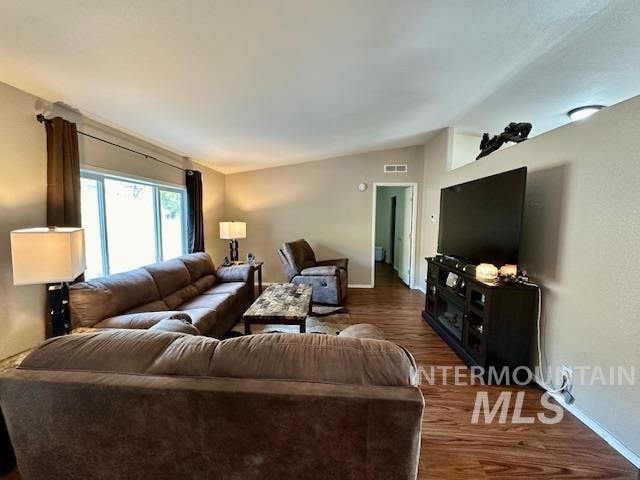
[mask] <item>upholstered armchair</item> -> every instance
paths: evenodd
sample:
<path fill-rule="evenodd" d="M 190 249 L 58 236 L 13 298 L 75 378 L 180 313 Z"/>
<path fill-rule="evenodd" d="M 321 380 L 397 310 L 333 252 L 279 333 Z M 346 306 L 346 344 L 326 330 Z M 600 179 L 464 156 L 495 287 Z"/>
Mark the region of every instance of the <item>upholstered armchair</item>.
<path fill-rule="evenodd" d="M 317 261 L 314 253 L 307 241 L 302 239 L 291 242 L 284 243 L 278 252 L 288 281 L 295 284 L 308 284 L 313 286 L 312 302 L 333 305 L 342 305 L 347 295 L 348 279 L 347 267 L 348 259 L 344 258 L 321 261 Z"/>

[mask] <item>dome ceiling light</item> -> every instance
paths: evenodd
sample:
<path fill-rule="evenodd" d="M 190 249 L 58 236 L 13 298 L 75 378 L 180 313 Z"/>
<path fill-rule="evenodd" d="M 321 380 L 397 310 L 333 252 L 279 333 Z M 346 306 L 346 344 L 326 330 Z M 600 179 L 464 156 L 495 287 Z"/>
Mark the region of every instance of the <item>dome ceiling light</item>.
<path fill-rule="evenodd" d="M 584 106 L 575 108 L 567 112 L 567 116 L 573 121 L 581 120 L 587 118 L 604 108 L 606 108 L 602 105 L 590 105 L 588 106 Z"/>

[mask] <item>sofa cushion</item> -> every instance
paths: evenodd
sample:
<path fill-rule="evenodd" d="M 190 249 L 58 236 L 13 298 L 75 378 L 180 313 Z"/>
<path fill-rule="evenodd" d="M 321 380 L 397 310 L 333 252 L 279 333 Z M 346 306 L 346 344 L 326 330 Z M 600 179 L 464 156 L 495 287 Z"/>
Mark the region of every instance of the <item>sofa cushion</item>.
<path fill-rule="evenodd" d="M 155 300 L 155 301 L 138 306 L 123 313 L 130 313 L 149 312 L 153 312 L 169 310 L 166 304 L 163 300 Z"/>
<path fill-rule="evenodd" d="M 217 278 L 213 275 L 205 275 L 191 284 L 198 290 L 198 293 L 201 293 L 212 287 L 217 283 Z"/>
<path fill-rule="evenodd" d="M 181 288 L 174 292 L 170 295 L 164 298 L 164 302 L 166 303 L 169 308 L 173 309 L 192 299 L 198 295 L 198 289 L 193 285 L 188 285 Z"/>
<path fill-rule="evenodd" d="M 161 297 L 166 297 L 181 288 L 191 283 L 191 277 L 184 263 L 180 259 L 177 258 L 166 261 L 150 265 L 144 267 L 151 275 L 156 283 Z"/>
<path fill-rule="evenodd" d="M 207 376 L 209 372 L 209 362 L 219 341 L 213 338 L 175 333 L 144 330 L 112 330 L 108 331 L 68 335 L 54 338 L 44 342 L 26 357 L 19 368 L 58 370 L 93 371 L 131 373 L 157 375 L 180 375 Z"/>
<path fill-rule="evenodd" d="M 253 335 L 220 341 L 208 337 L 144 330 L 115 330 L 57 337 L 44 342 L 26 357 L 19 368 L 133 373 L 156 375 L 182 375 L 239 378 L 272 379 L 377 386 L 407 386 L 416 384 L 416 369 L 412 357 L 397 345 L 387 341 L 307 334 L 271 334 Z"/>
<path fill-rule="evenodd" d="M 203 252 L 198 252 L 191 254 L 185 255 L 179 258 L 183 263 L 189 272 L 192 283 L 193 282 L 206 275 L 212 275 L 215 271 L 214 265 L 209 255 Z"/>
<path fill-rule="evenodd" d="M 235 295 L 231 294 L 219 294 L 215 295 L 202 295 L 190 300 L 179 306 L 177 310 L 183 311 L 193 309 L 198 309 L 202 308 L 215 310 L 220 313 L 225 314 L 233 307 L 235 300 Z"/>
<path fill-rule="evenodd" d="M 202 295 L 211 295 L 230 294 L 235 295 L 239 292 L 246 287 L 246 283 L 242 282 L 228 282 L 226 283 L 220 283 L 202 292 Z"/>
<path fill-rule="evenodd" d="M 151 327 L 163 320 L 168 319 L 183 319 L 190 322 L 191 320 L 189 315 L 178 311 L 162 311 L 158 312 L 142 312 L 119 315 L 110 317 L 95 324 L 95 328 L 140 329 L 146 329 Z"/>
<path fill-rule="evenodd" d="M 145 268 L 130 271 L 75 284 L 70 287 L 70 310 L 74 327 L 91 327 L 103 319 L 107 318 L 132 309 L 138 306 L 161 299 L 154 280 Z"/>
<path fill-rule="evenodd" d="M 273 379 L 365 385 L 392 386 L 404 386 L 415 385 L 417 380 L 417 370 L 411 356 L 400 347 L 387 341 L 323 335 L 283 334 L 259 334 L 229 339 L 220 343 L 214 354 L 210 374 L 216 376 L 242 378 Z"/>
<path fill-rule="evenodd" d="M 217 321 L 218 317 L 218 313 L 216 310 L 209 308 L 192 308 L 181 311 L 185 314 L 189 316 L 192 325 L 193 325 L 198 329 L 201 334 L 208 334 L 211 329 L 213 328 Z"/>
<path fill-rule="evenodd" d="M 306 240 L 301 239 L 291 242 L 283 243 L 282 250 L 287 260 L 296 273 L 297 273 L 306 268 L 316 266 L 317 263 L 315 255 L 312 249 Z"/>
<path fill-rule="evenodd" d="M 337 266 L 316 266 L 315 267 L 311 267 L 301 270 L 300 275 L 307 276 L 336 276 L 340 270 Z"/>

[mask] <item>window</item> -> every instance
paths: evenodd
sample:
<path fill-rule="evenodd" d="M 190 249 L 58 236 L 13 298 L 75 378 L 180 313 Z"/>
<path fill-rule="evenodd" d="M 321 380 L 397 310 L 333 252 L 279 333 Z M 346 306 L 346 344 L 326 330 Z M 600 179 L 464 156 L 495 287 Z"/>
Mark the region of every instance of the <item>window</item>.
<path fill-rule="evenodd" d="M 154 184 L 137 180 L 86 171 L 81 172 L 81 194 L 82 224 L 85 230 L 85 238 L 87 262 L 86 278 L 93 278 L 133 269 L 143 265 L 172 258 L 186 253 L 186 194 L 185 189 Z"/>

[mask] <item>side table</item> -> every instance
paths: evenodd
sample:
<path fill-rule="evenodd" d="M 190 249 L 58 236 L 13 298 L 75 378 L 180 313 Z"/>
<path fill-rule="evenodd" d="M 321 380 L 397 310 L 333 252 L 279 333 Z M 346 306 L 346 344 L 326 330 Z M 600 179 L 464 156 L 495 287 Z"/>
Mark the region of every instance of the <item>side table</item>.
<path fill-rule="evenodd" d="M 258 261 L 253 263 L 254 269 L 257 272 L 258 276 L 258 284 L 259 294 L 260 296 L 263 292 L 262 273 L 262 269 L 263 263 L 262 261 Z"/>

